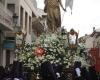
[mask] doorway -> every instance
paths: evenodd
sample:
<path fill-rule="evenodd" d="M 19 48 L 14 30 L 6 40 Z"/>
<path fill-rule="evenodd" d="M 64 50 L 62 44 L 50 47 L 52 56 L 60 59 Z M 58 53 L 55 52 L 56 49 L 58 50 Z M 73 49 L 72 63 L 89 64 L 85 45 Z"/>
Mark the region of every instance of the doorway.
<path fill-rule="evenodd" d="M 10 50 L 6 50 L 6 65 L 8 66 L 10 63 Z"/>

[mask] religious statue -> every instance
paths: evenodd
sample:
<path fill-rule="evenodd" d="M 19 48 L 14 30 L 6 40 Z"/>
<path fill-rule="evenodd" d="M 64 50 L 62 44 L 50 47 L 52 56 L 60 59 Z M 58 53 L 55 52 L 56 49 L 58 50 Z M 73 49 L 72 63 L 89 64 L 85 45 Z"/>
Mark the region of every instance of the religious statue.
<path fill-rule="evenodd" d="M 72 49 L 76 49 L 77 47 L 77 45 L 78 33 L 73 30 L 75 29 L 71 29 L 69 33 L 68 31 L 68 38 L 69 48 Z"/>
<path fill-rule="evenodd" d="M 47 14 L 47 24 L 50 31 L 54 32 L 58 29 L 57 28 L 61 27 L 61 19 L 60 10 L 59 3 L 60 5 L 65 12 L 66 10 L 65 8 L 64 10 L 63 4 L 62 6 L 61 0 L 45 0 L 44 4 L 45 2 L 44 12 L 48 13 Z"/>

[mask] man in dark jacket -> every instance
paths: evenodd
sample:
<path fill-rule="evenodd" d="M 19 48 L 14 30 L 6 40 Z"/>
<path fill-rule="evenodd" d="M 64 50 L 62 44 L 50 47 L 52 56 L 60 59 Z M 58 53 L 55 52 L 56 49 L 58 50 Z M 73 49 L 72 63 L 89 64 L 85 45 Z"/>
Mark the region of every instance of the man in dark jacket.
<path fill-rule="evenodd" d="M 41 73 L 43 80 L 58 80 L 55 72 L 54 71 L 52 64 L 48 61 L 41 64 Z"/>

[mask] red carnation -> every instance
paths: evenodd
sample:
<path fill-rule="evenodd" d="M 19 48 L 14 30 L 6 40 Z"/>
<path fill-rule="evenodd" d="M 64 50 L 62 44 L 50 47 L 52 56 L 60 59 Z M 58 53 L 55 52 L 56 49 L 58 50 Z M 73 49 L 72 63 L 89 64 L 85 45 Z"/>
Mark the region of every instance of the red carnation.
<path fill-rule="evenodd" d="M 36 56 L 42 56 L 44 53 L 44 49 L 39 47 L 40 48 L 36 48 L 35 51 Z"/>

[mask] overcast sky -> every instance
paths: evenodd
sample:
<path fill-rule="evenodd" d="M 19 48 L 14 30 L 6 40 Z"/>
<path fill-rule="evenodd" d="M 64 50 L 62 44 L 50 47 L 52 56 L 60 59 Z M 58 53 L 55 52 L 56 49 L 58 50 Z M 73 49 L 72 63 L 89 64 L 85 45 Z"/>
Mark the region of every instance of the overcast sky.
<path fill-rule="evenodd" d="M 83 35 L 92 33 L 93 27 L 96 27 L 96 29 L 100 28 L 100 0 L 74 0 L 72 14 L 71 16 L 71 12 L 69 8 L 67 8 L 67 12 L 65 12 L 65 14 L 61 9 L 61 16 L 63 19 L 62 18 L 63 22 L 62 20 L 62 26 L 66 26 L 65 27 L 67 30 L 68 31 L 72 28 L 74 28 L 77 32 L 79 29 L 79 36 L 83 36 Z M 38 8 L 39 8 L 43 9 L 44 7 L 44 0 L 37 0 L 37 2 Z M 66 0 L 62 0 L 63 5 L 65 1 Z M 63 16 L 64 13 L 64 17 Z"/>

